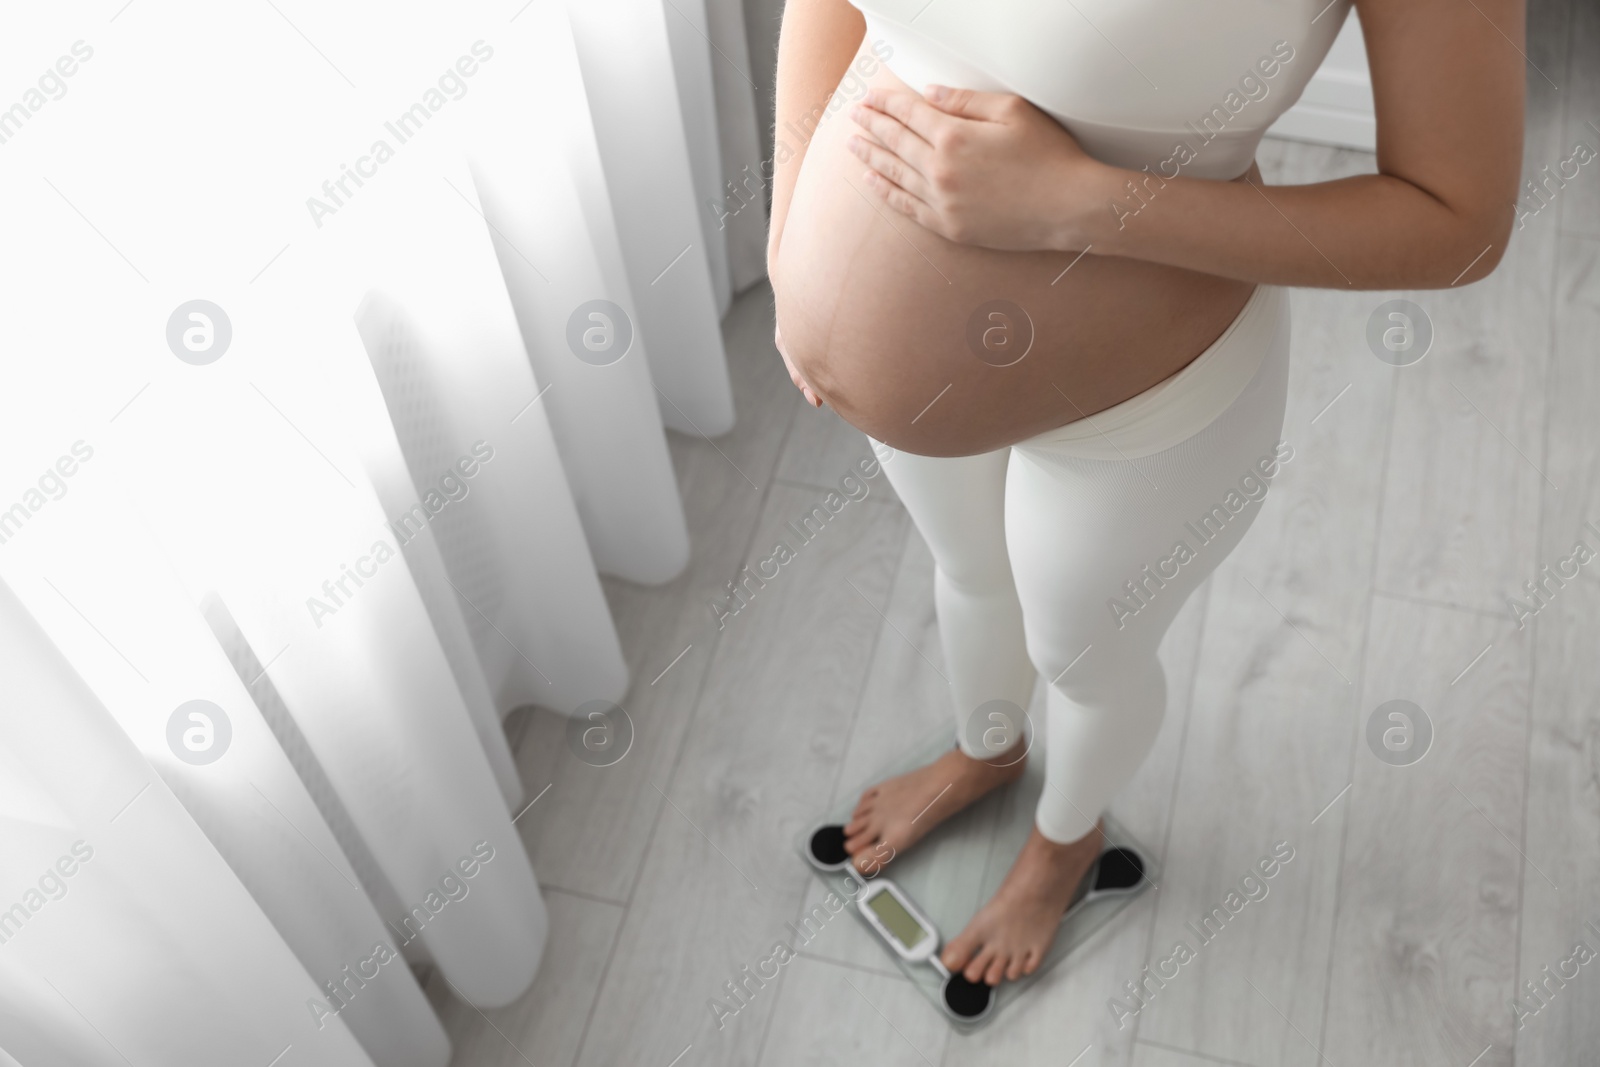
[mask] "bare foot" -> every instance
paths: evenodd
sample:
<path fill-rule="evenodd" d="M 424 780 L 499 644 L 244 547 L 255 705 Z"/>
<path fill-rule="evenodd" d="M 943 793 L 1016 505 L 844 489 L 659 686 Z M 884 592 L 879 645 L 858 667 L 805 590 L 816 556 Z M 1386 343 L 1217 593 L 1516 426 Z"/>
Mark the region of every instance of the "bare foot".
<path fill-rule="evenodd" d="M 900 851 L 910 847 L 940 823 L 996 787 L 1014 781 L 1023 775 L 1026 760 L 1023 756 L 1004 755 L 995 761 L 979 761 L 954 747 L 932 763 L 869 788 L 862 795 L 845 829 L 845 848 L 862 874 L 874 875 Z"/>
<path fill-rule="evenodd" d="M 997 985 L 1003 978 L 1011 981 L 1034 972 L 1043 960 L 1056 935 L 1062 917 L 1084 875 L 1103 849 L 1103 833 L 1099 824 L 1088 835 L 1063 846 L 1044 837 L 1036 826 L 998 891 L 940 955 L 950 972 L 961 972 L 968 981 Z"/>

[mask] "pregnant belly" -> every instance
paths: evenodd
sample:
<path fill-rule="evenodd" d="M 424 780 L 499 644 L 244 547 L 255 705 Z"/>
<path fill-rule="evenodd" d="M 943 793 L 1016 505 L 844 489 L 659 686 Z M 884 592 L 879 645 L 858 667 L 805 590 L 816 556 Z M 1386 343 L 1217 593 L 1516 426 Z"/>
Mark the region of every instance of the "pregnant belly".
<path fill-rule="evenodd" d="M 1004 252 L 952 243 L 878 202 L 862 181 L 863 165 L 844 145 L 855 128 L 846 105 L 822 119 L 806 151 L 772 268 L 777 320 L 789 355 L 812 388 L 848 422 L 889 446 L 927 456 L 973 455 L 1008 445 L 1106 409 L 1143 391 L 1186 366 L 1223 332 L 1253 292 L 1252 284 L 1130 259 L 1048 252 Z M 885 67 L 867 81 L 891 89 L 905 86 Z"/>

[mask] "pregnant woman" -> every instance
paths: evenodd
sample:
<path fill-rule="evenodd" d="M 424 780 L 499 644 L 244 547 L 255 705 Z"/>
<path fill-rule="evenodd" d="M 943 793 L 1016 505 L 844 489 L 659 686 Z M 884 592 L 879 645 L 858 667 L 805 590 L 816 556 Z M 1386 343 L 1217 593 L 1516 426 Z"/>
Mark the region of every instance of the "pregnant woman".
<path fill-rule="evenodd" d="M 1253 160 L 1262 133 L 1301 94 L 1348 14 L 1351 0 L 788 0 L 778 54 L 775 174 L 768 256 L 781 352 L 798 388 L 866 433 L 935 559 L 938 618 L 958 744 L 933 764 L 867 789 L 846 829 L 848 851 L 869 874 L 947 817 L 1021 773 L 1027 742 L 1019 725 L 1039 676 L 1047 682 L 1046 780 L 1030 838 L 998 892 L 942 953 L 947 967 L 990 985 L 1033 972 L 1045 956 L 1070 897 L 1101 846 L 1100 815 L 1151 749 L 1164 713 L 1167 689 L 1156 647 L 1185 599 L 1239 542 L 1293 446 L 1281 440 L 1290 347 L 1289 288 L 1410 289 L 1464 285 L 1488 275 L 1506 249 L 1518 190 L 1524 77 L 1522 0 L 1357 0 L 1376 100 L 1378 173 L 1307 185 L 1267 186 Z"/>

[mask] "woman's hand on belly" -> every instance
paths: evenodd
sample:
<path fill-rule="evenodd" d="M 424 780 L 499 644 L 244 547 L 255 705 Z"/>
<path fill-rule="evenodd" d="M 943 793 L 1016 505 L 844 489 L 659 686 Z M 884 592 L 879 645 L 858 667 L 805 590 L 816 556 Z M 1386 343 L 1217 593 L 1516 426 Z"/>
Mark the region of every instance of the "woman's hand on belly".
<path fill-rule="evenodd" d="M 851 114 L 864 133 L 850 137 L 847 147 L 870 167 L 863 179 L 882 202 L 944 238 L 958 243 L 1010 251 L 1081 251 L 1087 247 L 1090 213 L 1116 196 L 1114 170 L 1090 157 L 1061 125 L 1020 96 L 929 86 L 927 98 L 909 90 L 872 89 Z"/>

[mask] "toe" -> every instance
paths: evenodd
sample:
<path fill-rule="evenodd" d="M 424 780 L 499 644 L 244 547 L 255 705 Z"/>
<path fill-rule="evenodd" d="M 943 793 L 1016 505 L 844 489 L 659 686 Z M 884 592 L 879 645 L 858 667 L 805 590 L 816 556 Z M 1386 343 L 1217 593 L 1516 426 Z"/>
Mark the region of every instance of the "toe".
<path fill-rule="evenodd" d="M 876 790 L 869 790 L 859 796 L 853 810 L 854 812 L 859 813 L 872 808 L 876 802 L 879 795 Z"/>
<path fill-rule="evenodd" d="M 853 830 L 846 829 L 845 850 L 851 855 L 855 855 L 865 849 L 869 848 L 880 838 L 876 828 L 870 824 L 863 824 L 860 828 Z"/>
<path fill-rule="evenodd" d="M 1009 981 L 1014 981 L 1022 976 L 1026 953 L 1017 953 L 1012 955 L 1005 968 L 1004 978 Z"/>
<path fill-rule="evenodd" d="M 963 976 L 971 983 L 981 982 L 993 958 L 993 953 L 984 945 L 974 955 L 963 971 Z"/>
<path fill-rule="evenodd" d="M 944 964 L 952 973 L 962 971 L 972 958 L 975 941 L 968 933 L 964 932 L 950 942 L 944 950 L 941 957 Z"/>
<path fill-rule="evenodd" d="M 1030 948 L 1025 955 L 1022 969 L 1022 973 L 1026 975 L 1030 975 L 1036 971 L 1041 960 L 1041 954 L 1037 948 Z"/>
<path fill-rule="evenodd" d="M 997 986 L 1004 977 L 1006 968 L 1006 957 L 1001 953 L 996 952 L 992 954 L 990 962 L 985 972 L 983 980 L 990 986 Z"/>
<path fill-rule="evenodd" d="M 854 862 L 858 871 L 869 877 L 876 876 L 895 856 L 895 850 L 881 839 L 877 839 L 854 856 Z"/>

